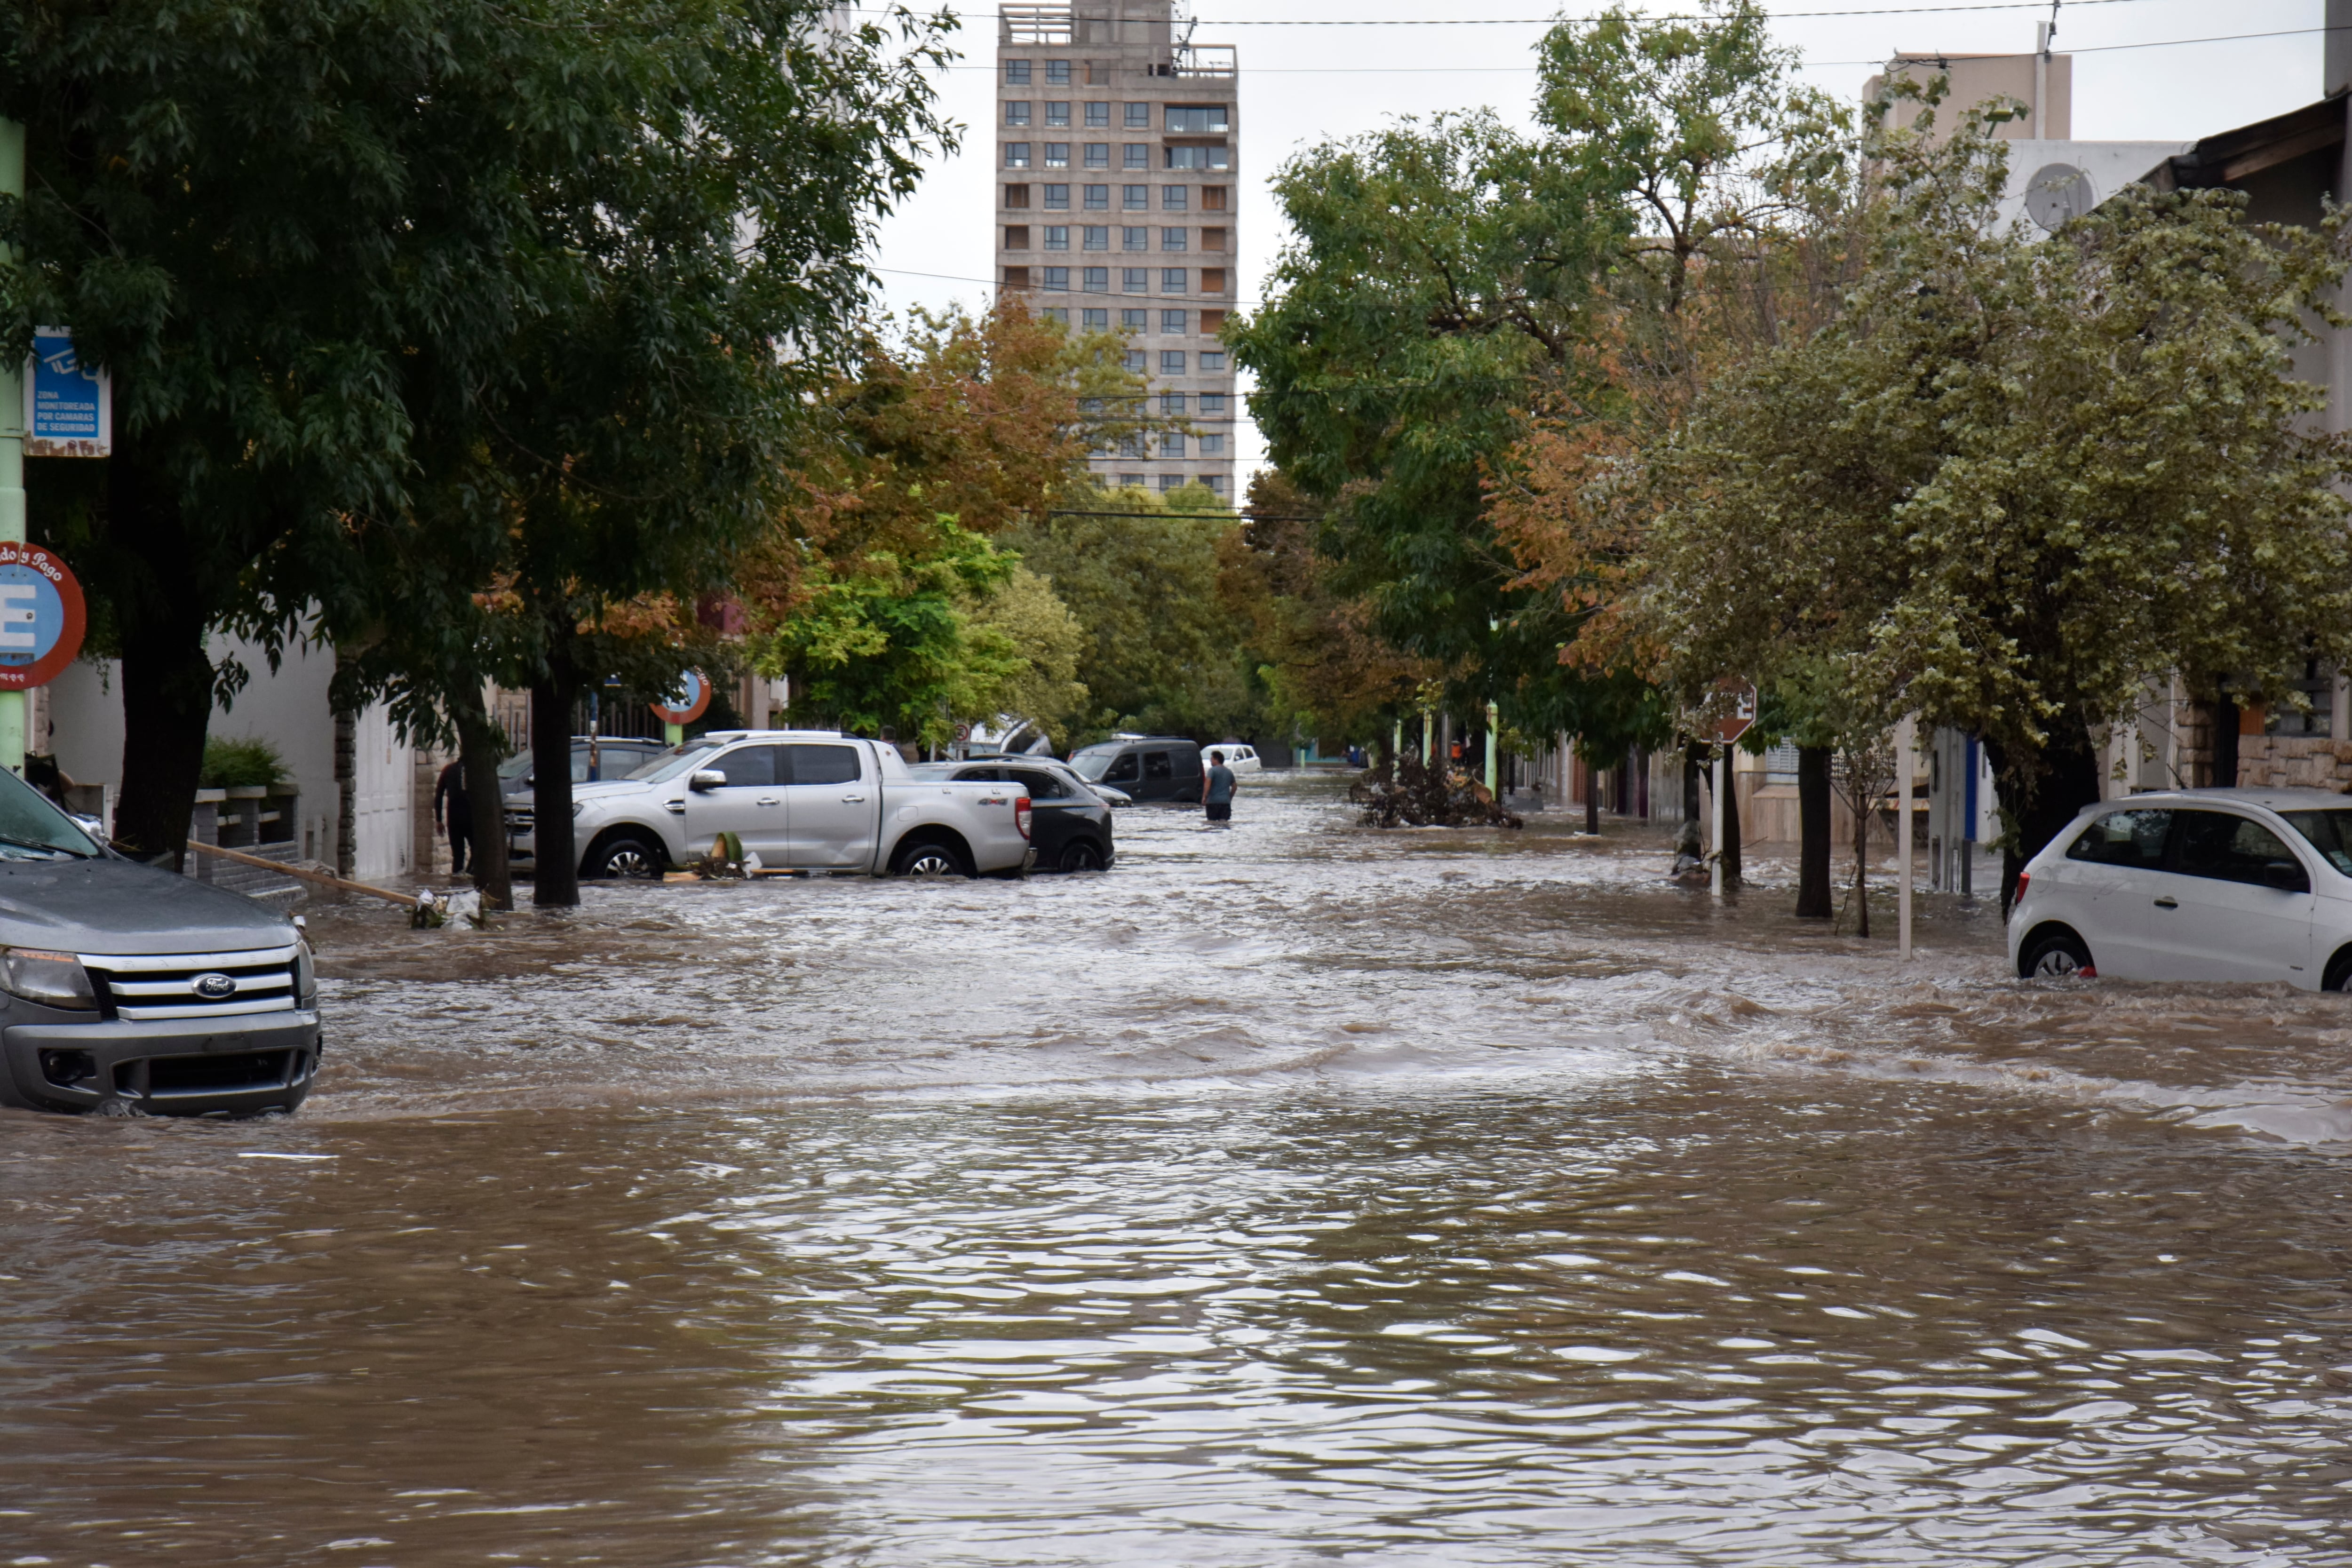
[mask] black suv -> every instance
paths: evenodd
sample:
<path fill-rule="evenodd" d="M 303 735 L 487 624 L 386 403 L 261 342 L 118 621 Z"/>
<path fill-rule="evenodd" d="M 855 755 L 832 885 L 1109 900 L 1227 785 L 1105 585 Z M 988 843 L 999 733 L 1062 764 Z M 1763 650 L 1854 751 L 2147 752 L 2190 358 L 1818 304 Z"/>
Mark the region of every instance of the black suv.
<path fill-rule="evenodd" d="M 1115 858 L 1111 807 L 1066 764 L 1048 758 L 1023 756 L 947 763 L 921 763 L 911 770 L 917 778 L 1001 782 L 1021 785 L 1032 802 L 1031 838 L 1037 869 L 1076 871 L 1108 869 Z"/>
<path fill-rule="evenodd" d="M 1198 804 L 1202 793 L 1202 750 L 1196 742 L 1185 738 L 1124 735 L 1073 752 L 1068 764 L 1084 779 L 1117 787 L 1137 801 L 1171 801 Z"/>

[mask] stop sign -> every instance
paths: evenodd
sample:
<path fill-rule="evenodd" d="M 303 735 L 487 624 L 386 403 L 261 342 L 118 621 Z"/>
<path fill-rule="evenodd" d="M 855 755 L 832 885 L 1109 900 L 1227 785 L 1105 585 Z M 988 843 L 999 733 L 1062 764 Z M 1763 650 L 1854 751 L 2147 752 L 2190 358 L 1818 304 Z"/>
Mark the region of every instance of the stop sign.
<path fill-rule="evenodd" d="M 1758 692 L 1753 683 L 1727 677 L 1716 684 L 1718 697 L 1728 708 L 1715 721 L 1709 732 L 1710 738 L 1719 744 L 1729 745 L 1738 742 L 1754 725 L 1757 710 Z"/>

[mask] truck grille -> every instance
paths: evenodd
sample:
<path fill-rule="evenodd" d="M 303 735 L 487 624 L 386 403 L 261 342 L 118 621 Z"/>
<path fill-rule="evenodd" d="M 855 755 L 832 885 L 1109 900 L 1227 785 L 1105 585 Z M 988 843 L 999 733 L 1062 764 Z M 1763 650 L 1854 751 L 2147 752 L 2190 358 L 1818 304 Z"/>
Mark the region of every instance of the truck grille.
<path fill-rule="evenodd" d="M 107 954 L 78 955 L 118 1017 L 130 1021 L 221 1017 L 295 1008 L 294 971 L 297 946 L 201 954 L 126 956 Z M 228 984 L 200 986 L 209 977 L 223 977 Z"/>

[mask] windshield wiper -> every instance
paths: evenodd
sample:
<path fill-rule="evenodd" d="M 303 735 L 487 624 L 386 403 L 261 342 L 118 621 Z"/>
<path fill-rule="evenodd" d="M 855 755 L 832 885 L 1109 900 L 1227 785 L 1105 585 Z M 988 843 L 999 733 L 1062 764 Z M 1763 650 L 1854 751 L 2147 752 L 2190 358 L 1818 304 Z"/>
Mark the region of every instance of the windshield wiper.
<path fill-rule="evenodd" d="M 77 858 L 87 858 L 91 857 L 78 853 L 61 846 L 20 838 L 0 834 L 0 846 L 4 846 L 34 850 Z"/>

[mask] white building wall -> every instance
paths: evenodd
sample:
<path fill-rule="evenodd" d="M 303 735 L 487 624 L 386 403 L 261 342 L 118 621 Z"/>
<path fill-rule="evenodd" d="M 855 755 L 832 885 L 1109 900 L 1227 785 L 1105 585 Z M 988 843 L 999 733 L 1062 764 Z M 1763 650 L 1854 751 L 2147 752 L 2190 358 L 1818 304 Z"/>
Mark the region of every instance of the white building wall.
<path fill-rule="evenodd" d="M 354 725 L 354 876 L 358 880 L 380 882 L 404 877 L 411 871 L 414 850 L 413 812 L 415 772 L 413 748 L 399 737 L 385 705 L 373 705 L 357 716 Z"/>

